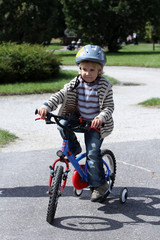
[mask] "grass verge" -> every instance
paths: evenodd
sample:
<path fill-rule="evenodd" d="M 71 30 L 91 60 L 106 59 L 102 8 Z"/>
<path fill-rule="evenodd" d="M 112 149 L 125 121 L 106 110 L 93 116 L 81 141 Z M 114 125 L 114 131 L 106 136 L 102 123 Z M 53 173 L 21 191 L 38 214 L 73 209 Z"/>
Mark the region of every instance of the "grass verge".
<path fill-rule="evenodd" d="M 139 103 L 138 105 L 141 105 L 147 107 L 156 107 L 160 108 L 160 98 L 153 98 L 149 99 L 145 101 Z"/>
<path fill-rule="evenodd" d="M 64 85 L 65 84 L 74 78 L 78 73 L 77 71 L 65 70 L 60 70 L 60 72 L 59 76 L 55 79 L 51 79 L 41 82 L 42 81 L 36 82 L 19 83 L 11 84 L 1 84 L 0 87 L 0 95 L 14 95 L 31 94 L 44 93 L 48 93 L 56 91 L 61 89 Z M 117 80 L 108 76 L 106 76 L 109 81 L 113 84 L 117 84 L 118 82 Z"/>
<path fill-rule="evenodd" d="M 12 142 L 16 139 L 18 138 L 18 137 L 6 130 L 0 129 L 0 147 L 2 147 L 10 142 Z"/>

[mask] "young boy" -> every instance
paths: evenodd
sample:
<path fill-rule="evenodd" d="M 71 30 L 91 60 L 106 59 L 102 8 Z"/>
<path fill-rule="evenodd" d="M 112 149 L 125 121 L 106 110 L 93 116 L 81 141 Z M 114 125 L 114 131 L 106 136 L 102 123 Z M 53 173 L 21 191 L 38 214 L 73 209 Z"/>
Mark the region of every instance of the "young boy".
<path fill-rule="evenodd" d="M 67 84 L 58 92 L 52 95 L 48 101 L 44 103 L 38 111 L 39 114 L 43 119 L 47 113 L 56 109 L 60 103 L 62 104 L 58 115 L 69 115 L 73 117 L 80 116 L 86 120 L 92 121 L 91 126 L 91 130 L 84 133 L 85 144 L 87 156 L 87 172 L 89 184 L 93 190 L 91 198 L 91 202 L 100 201 L 108 189 L 108 185 L 105 179 L 105 177 L 101 155 L 101 150 L 100 150 L 104 137 L 108 136 L 113 131 L 113 122 L 112 115 L 114 108 L 112 85 L 107 79 L 102 76 L 103 68 L 106 63 L 106 57 L 103 51 L 99 46 L 91 45 L 87 45 L 80 49 L 76 56 L 76 62 L 79 67 L 80 73 L 77 77 L 72 80 Z M 70 132 L 69 141 L 69 147 L 75 156 L 81 152 L 81 147 L 74 132 Z M 64 138 L 66 133 L 63 128 L 58 127 L 62 137 Z M 67 125 L 67 120 L 61 120 L 61 124 Z M 97 131 L 93 128 L 98 128 L 100 132 Z"/>

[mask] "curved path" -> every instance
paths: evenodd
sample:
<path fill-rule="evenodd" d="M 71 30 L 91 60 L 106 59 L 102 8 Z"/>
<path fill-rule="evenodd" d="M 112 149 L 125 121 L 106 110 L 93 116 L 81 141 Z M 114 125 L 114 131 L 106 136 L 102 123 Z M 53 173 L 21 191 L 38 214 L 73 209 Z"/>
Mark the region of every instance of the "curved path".
<path fill-rule="evenodd" d="M 156 108 L 147 108 L 137 105 L 140 102 L 153 97 L 160 97 L 160 69 L 152 68 L 122 67 L 104 67 L 104 73 L 119 80 L 121 83 L 127 83 L 127 85 L 119 85 L 113 87 L 114 92 L 115 110 L 113 116 L 114 116 L 115 126 L 113 133 L 104 141 L 108 142 L 120 142 L 138 140 L 160 139 L 160 109 Z M 0 110 L 0 127 L 8 130 L 16 134 L 20 138 L 15 142 L 8 145 L 0 150 L 2 152 L 4 152 L 38 150 L 52 148 L 58 144 L 61 144 L 61 139 L 56 129 L 56 126 L 46 126 L 42 121 L 36 122 L 34 120 L 34 109 L 40 106 L 43 102 L 49 98 L 51 94 L 38 94 L 36 95 L 14 96 L 0 96 L 1 107 Z M 64 66 L 63 69 L 67 69 L 78 70 L 77 66 Z M 80 139 L 83 137 L 79 134 Z M 83 144 L 83 140 L 79 141 Z"/>

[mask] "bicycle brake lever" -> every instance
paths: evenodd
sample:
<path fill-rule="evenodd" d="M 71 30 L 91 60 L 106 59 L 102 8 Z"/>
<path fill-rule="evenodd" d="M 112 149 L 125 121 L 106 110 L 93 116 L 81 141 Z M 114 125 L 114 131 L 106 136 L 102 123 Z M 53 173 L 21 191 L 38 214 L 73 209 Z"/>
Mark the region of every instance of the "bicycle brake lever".
<path fill-rule="evenodd" d="M 38 117 L 40 118 L 36 118 L 35 121 L 39 120 L 43 120 L 47 121 L 47 118 L 43 118 L 45 119 Z"/>
<path fill-rule="evenodd" d="M 36 118 L 35 121 L 40 120 L 42 119 L 40 118 Z"/>

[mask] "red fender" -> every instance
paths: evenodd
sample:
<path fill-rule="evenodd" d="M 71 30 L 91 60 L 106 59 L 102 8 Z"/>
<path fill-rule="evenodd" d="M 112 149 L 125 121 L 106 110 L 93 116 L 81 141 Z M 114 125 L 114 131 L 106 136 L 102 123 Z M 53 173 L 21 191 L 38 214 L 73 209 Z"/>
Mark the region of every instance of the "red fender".
<path fill-rule="evenodd" d="M 75 188 L 75 189 L 80 190 L 89 186 L 88 181 L 85 181 L 81 180 L 81 176 L 80 175 L 77 171 L 78 170 L 74 170 L 72 177 L 72 181 L 73 185 Z M 85 165 L 79 165 L 84 169 L 85 167 Z"/>

